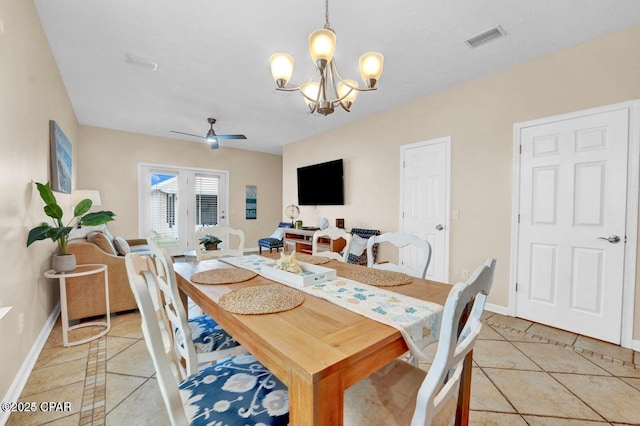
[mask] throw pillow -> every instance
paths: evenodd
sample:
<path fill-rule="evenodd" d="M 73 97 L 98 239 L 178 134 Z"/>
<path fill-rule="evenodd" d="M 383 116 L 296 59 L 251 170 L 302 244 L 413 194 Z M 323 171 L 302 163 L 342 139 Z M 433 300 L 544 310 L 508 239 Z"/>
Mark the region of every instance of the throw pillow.
<path fill-rule="evenodd" d="M 363 238 L 358 235 L 354 234 L 353 233 L 352 241 L 349 253 L 354 255 L 357 256 L 361 256 L 366 248 L 368 239 Z"/>
<path fill-rule="evenodd" d="M 131 251 L 130 247 L 128 243 L 124 238 L 118 236 L 114 236 L 113 242 L 118 254 L 121 256 L 124 256 Z"/>
<path fill-rule="evenodd" d="M 105 235 L 105 234 L 99 231 L 95 231 L 87 234 L 87 240 L 92 243 L 96 245 L 105 252 L 112 255 L 118 255 L 113 245 L 109 239 Z"/>
<path fill-rule="evenodd" d="M 277 228 L 272 234 L 269 238 L 272 238 L 280 240 L 283 238 L 286 232 L 286 228 Z"/>
<path fill-rule="evenodd" d="M 79 228 L 75 228 L 70 232 L 68 240 L 77 239 L 83 239 L 87 237 L 89 233 L 97 231 L 104 232 L 106 225 L 102 225 L 92 226 L 83 226 Z"/>

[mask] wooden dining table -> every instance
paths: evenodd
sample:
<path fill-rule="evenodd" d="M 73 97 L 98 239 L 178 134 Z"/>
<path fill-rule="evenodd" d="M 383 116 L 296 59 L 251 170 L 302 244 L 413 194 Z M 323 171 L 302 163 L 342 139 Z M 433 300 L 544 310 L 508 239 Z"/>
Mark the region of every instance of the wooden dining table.
<path fill-rule="evenodd" d="M 408 348 L 401 334 L 397 329 L 360 315 L 322 299 L 306 294 L 304 302 L 300 306 L 284 312 L 262 315 L 244 315 L 231 313 L 221 308 L 217 302 L 222 295 L 232 290 L 252 286 L 271 285 L 275 282 L 259 275 L 245 282 L 219 285 L 195 284 L 190 279 L 193 274 L 211 269 L 235 267 L 222 261 L 210 259 L 198 262 L 178 262 L 174 264 L 179 289 L 183 297 L 189 297 L 217 322 L 288 387 L 290 408 L 290 424 L 303 426 L 318 425 L 343 425 L 344 390 L 407 352 Z M 385 288 L 395 292 L 444 305 L 452 285 L 422 279 L 414 278 L 410 284 Z M 468 418 L 471 372 L 471 355 L 465 362 L 465 371 L 461 385 L 456 423 L 466 425 Z M 338 276 L 360 266 L 332 260 L 322 266 L 335 269 Z"/>

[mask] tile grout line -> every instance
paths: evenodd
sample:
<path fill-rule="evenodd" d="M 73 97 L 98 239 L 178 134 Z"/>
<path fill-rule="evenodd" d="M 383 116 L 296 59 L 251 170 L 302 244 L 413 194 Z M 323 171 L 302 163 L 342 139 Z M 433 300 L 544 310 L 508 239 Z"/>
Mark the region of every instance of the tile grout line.
<path fill-rule="evenodd" d="M 598 352 L 591 351 L 558 341 L 526 331 L 519 330 L 505 325 L 493 322 L 489 318 L 483 321 L 491 326 L 507 330 L 516 334 L 522 335 L 526 337 L 539 340 L 539 341 L 570 349 L 577 353 L 590 356 L 612 362 L 618 364 L 628 366 L 636 369 L 640 369 L 640 365 L 633 364 L 635 363 L 618 359 L 609 355 L 602 354 Z"/>
<path fill-rule="evenodd" d="M 105 425 L 106 383 L 106 354 L 107 342 L 106 335 L 100 338 L 91 342 L 89 348 L 89 355 L 87 359 L 86 373 L 83 392 L 82 403 L 80 414 L 79 425 Z M 99 332 L 98 328 L 95 332 Z"/>

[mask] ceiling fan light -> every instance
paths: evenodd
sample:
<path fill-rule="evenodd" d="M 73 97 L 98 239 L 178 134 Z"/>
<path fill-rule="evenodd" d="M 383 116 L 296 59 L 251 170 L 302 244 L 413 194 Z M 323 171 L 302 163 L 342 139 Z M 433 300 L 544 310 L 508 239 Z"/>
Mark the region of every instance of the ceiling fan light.
<path fill-rule="evenodd" d="M 292 56 L 285 53 L 278 53 L 271 55 L 270 60 L 271 72 L 274 79 L 276 81 L 277 87 L 282 88 L 286 86 L 292 75 L 294 67 L 294 59 Z"/>
<path fill-rule="evenodd" d="M 210 142 L 210 147 L 213 151 L 213 149 L 217 149 L 219 148 L 219 144 L 217 138 L 214 137 L 214 140 Z"/>
<path fill-rule="evenodd" d="M 205 138 L 206 141 L 209 142 L 213 143 L 214 141 L 217 145 L 217 140 L 218 140 L 215 133 L 212 129 L 210 129 L 207 134 Z"/>
<path fill-rule="evenodd" d="M 323 60 L 327 62 L 331 61 L 334 55 L 336 44 L 336 35 L 332 30 L 323 28 L 313 31 L 309 36 L 309 48 L 312 59 L 316 63 Z"/>
<path fill-rule="evenodd" d="M 381 75 L 383 68 L 384 59 L 383 55 L 377 52 L 368 52 L 361 56 L 359 62 L 361 76 L 368 88 L 374 88 Z"/>

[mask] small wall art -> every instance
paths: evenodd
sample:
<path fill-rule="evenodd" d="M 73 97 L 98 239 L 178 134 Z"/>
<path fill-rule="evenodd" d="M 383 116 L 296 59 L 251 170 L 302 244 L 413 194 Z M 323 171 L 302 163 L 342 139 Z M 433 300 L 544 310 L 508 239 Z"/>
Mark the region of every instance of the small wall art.
<path fill-rule="evenodd" d="M 246 219 L 250 220 L 257 219 L 257 185 L 246 185 Z"/>
<path fill-rule="evenodd" d="M 54 120 L 49 120 L 50 139 L 51 161 L 51 186 L 54 191 L 70 194 L 72 185 L 72 147 L 71 143 Z"/>

